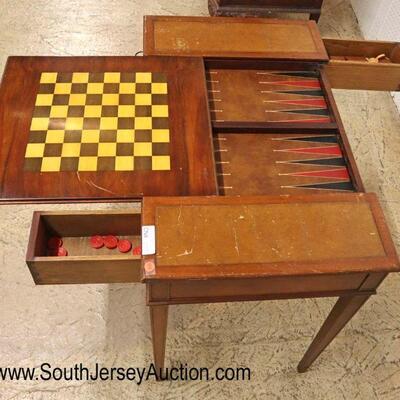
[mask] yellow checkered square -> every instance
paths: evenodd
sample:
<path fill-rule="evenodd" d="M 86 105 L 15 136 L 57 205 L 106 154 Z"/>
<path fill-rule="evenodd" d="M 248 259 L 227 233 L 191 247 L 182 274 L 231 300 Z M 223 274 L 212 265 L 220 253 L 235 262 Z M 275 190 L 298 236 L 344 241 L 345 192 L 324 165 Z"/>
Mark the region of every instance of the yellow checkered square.
<path fill-rule="evenodd" d="M 82 130 L 83 128 L 83 126 L 84 118 L 76 117 L 70 117 L 66 119 L 65 126 L 65 130 Z"/>
<path fill-rule="evenodd" d="M 119 83 L 120 81 L 120 73 L 118 72 L 108 72 L 104 73 L 104 82 L 107 83 Z"/>
<path fill-rule="evenodd" d="M 97 166 L 98 158 L 95 156 L 81 156 L 79 159 L 78 170 L 81 171 L 95 171 L 97 170 Z"/>
<path fill-rule="evenodd" d="M 110 94 L 103 94 L 103 98 L 102 103 L 104 105 L 119 105 L 119 94 L 115 94 L 114 93 Z"/>
<path fill-rule="evenodd" d="M 117 143 L 99 143 L 98 148 L 98 155 L 99 157 L 116 156 L 117 147 Z"/>
<path fill-rule="evenodd" d="M 88 83 L 87 88 L 87 94 L 102 94 L 104 90 L 104 84 L 102 83 Z"/>
<path fill-rule="evenodd" d="M 148 72 L 137 72 L 136 75 L 136 83 L 151 83 L 152 81 L 152 74 Z"/>
<path fill-rule="evenodd" d="M 38 94 L 36 98 L 35 106 L 51 106 L 53 101 L 53 94 Z"/>
<path fill-rule="evenodd" d="M 141 93 L 143 94 L 136 94 L 135 97 L 135 105 L 151 105 L 152 103 L 152 99 L 151 94 L 145 94 Z"/>
<path fill-rule="evenodd" d="M 143 130 L 147 130 L 152 129 L 152 118 L 150 117 L 136 117 L 134 123 L 135 129 Z"/>
<path fill-rule="evenodd" d="M 43 143 L 28 143 L 26 150 L 25 157 L 28 158 L 32 158 L 43 157 L 45 148 L 45 144 Z"/>
<path fill-rule="evenodd" d="M 170 170 L 170 157 L 168 156 L 153 156 L 152 159 L 152 169 L 155 170 Z"/>
<path fill-rule="evenodd" d="M 152 154 L 152 143 L 148 142 L 139 142 L 134 144 L 134 155 L 137 156 L 151 156 Z"/>
<path fill-rule="evenodd" d="M 85 108 L 84 113 L 84 117 L 87 118 L 100 118 L 102 113 L 102 106 L 100 105 L 86 105 Z"/>
<path fill-rule="evenodd" d="M 72 84 L 70 83 L 56 83 L 55 85 L 54 94 L 70 94 L 71 92 Z"/>
<path fill-rule="evenodd" d="M 118 117 L 130 118 L 135 116 L 135 106 L 133 105 L 119 105 L 118 108 Z"/>
<path fill-rule="evenodd" d="M 79 157 L 80 153 L 81 145 L 81 143 L 64 143 L 62 147 L 62 151 L 61 156 L 64 157 Z"/>
<path fill-rule="evenodd" d="M 120 83 L 119 89 L 119 93 L 122 94 L 132 94 L 136 92 L 136 84 L 134 83 Z"/>
<path fill-rule="evenodd" d="M 118 127 L 118 118 L 116 117 L 102 117 L 100 121 L 100 129 L 103 130 L 116 130 Z"/>
<path fill-rule="evenodd" d="M 100 139 L 100 131 L 98 130 L 84 130 L 82 131 L 81 142 L 84 143 L 99 143 Z"/>
<path fill-rule="evenodd" d="M 153 94 L 167 94 L 167 83 L 152 83 L 152 88 L 151 90 Z"/>
<path fill-rule="evenodd" d="M 87 72 L 74 72 L 73 75 L 72 79 L 72 83 L 87 83 L 89 80 L 89 73 Z"/>
<path fill-rule="evenodd" d="M 154 129 L 152 132 L 152 142 L 155 143 L 168 143 L 170 139 L 169 136 L 169 130 L 167 129 Z"/>
<path fill-rule="evenodd" d="M 117 143 L 133 143 L 134 139 L 134 130 L 118 130 L 117 133 Z"/>
<path fill-rule="evenodd" d="M 134 169 L 134 157 L 130 156 L 117 156 L 115 160 L 115 170 L 118 171 L 133 171 Z"/>
<path fill-rule="evenodd" d="M 47 130 L 49 125 L 49 118 L 33 118 L 31 122 L 31 128 L 30 126 L 31 131 L 36 131 L 41 130 L 39 131 Z"/>
<path fill-rule="evenodd" d="M 86 94 L 71 94 L 69 97 L 69 105 L 72 106 L 84 106 L 86 103 Z"/>
<path fill-rule="evenodd" d="M 63 130 L 48 130 L 47 132 L 46 139 L 46 143 L 52 144 L 59 143 L 63 143 L 64 139 L 65 131 Z"/>
<path fill-rule="evenodd" d="M 51 107 L 50 116 L 52 118 L 66 118 L 68 114 L 68 106 L 66 105 L 59 105 L 61 106 L 56 105 Z"/>
<path fill-rule="evenodd" d="M 168 117 L 168 105 L 153 105 L 152 108 L 152 117 Z"/>
<path fill-rule="evenodd" d="M 55 72 L 44 72 L 46 73 L 42 73 L 41 76 L 40 83 L 43 84 L 51 84 L 56 83 L 57 77 L 57 73 Z"/>
<path fill-rule="evenodd" d="M 61 162 L 61 157 L 43 157 L 41 168 L 42 172 L 57 172 L 60 170 Z"/>

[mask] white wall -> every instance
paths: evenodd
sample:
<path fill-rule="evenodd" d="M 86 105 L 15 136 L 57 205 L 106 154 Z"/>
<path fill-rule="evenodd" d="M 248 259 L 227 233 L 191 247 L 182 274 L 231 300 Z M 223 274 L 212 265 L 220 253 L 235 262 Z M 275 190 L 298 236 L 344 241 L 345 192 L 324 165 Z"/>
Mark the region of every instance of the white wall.
<path fill-rule="evenodd" d="M 358 19 L 362 31 L 366 39 L 371 39 L 395 41 L 400 41 L 400 0 L 351 0 L 353 7 Z M 393 95 L 399 111 L 400 111 L 400 92 Z"/>

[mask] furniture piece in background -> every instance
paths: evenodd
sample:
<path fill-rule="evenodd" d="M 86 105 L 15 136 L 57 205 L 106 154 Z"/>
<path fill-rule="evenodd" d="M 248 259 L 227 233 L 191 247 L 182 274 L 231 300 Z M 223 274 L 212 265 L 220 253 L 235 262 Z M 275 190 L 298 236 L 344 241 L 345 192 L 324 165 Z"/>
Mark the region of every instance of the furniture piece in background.
<path fill-rule="evenodd" d="M 253 17 L 266 17 L 273 13 L 305 13 L 310 14 L 310 19 L 314 20 L 318 22 L 321 12 L 323 0 L 209 0 L 208 3 L 210 15 L 215 16 L 230 16 Z"/>

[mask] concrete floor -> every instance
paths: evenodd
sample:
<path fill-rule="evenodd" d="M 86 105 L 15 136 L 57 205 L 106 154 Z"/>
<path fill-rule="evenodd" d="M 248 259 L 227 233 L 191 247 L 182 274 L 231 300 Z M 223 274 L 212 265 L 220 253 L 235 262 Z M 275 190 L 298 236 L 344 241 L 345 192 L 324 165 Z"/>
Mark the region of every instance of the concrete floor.
<path fill-rule="evenodd" d="M 178 399 L 184 398 L 199 399 L 252 398 L 273 399 L 398 399 L 400 395 L 400 302 L 398 296 L 400 277 L 392 275 L 382 286 L 379 294 L 368 303 L 306 374 L 297 374 L 295 367 L 332 305 L 333 299 L 171 307 L 167 348 L 167 364 L 187 363 L 194 366 L 225 367 L 249 366 L 253 372 L 251 382 L 148 382 L 139 386 L 131 382 L 0 382 L 0 399 L 8 399 Z M 24 258 L 32 211 L 36 209 L 77 209 L 85 206 L 1 206 L 0 214 L 0 366 L 37 366 L 45 361 L 65 368 L 81 362 L 90 367 L 97 361 L 106 366 L 146 366 L 152 359 L 149 321 L 145 301 L 143 285 L 118 285 L 35 287 L 24 262 Z M 0 71 L 9 55 L 131 55 L 142 48 L 142 15 L 149 14 L 207 15 L 206 0 L 150 0 L 145 2 L 132 0 L 35 0 L 0 0 Z M 400 144 L 400 118 L 389 93 L 337 91 L 335 95 L 367 190 L 378 192 L 397 245 L 400 250 L 400 189 L 399 166 Z M 326 0 L 320 25 L 323 36 L 354 38 L 361 36 L 349 0 Z M 118 207 L 118 205 L 86 205 L 93 209 Z"/>

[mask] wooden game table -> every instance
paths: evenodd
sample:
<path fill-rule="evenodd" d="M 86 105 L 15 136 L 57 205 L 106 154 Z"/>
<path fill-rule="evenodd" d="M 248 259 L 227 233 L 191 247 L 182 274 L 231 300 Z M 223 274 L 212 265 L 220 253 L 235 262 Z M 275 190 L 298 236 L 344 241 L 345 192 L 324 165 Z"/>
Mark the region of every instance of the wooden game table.
<path fill-rule="evenodd" d="M 191 31 L 184 28 L 190 20 L 156 16 L 145 20 L 145 57 L 9 57 L 0 88 L 0 196 L 3 203 L 126 201 L 136 207 L 102 211 L 34 212 L 26 259 L 35 284 L 141 283 L 146 285 L 156 367 L 164 366 L 168 305 L 179 304 L 337 296 L 338 301 L 298 367 L 304 372 L 390 273 L 399 271 L 400 264 L 376 195 L 366 193 L 332 94 L 330 80 L 336 70 L 313 22 L 233 20 L 231 26 L 223 19 L 196 19 Z M 91 235 L 115 235 L 142 248 L 142 255 L 90 248 L 89 241 Z M 69 256 L 54 257 L 48 254 L 47 243 L 52 236 L 61 236 Z M 393 86 L 398 71 L 394 62 L 387 67 L 393 72 L 374 80 L 375 85 Z M 205 31 L 218 32 L 221 39 L 228 28 L 239 39 L 208 41 Z M 247 30 L 257 39 L 247 51 L 240 39 Z"/>

